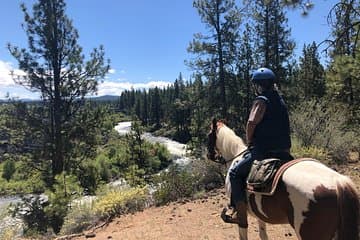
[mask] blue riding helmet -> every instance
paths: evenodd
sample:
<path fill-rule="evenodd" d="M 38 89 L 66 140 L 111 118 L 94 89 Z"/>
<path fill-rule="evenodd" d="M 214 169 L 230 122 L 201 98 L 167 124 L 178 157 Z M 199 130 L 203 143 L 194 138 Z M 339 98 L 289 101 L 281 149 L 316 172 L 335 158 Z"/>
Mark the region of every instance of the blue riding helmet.
<path fill-rule="evenodd" d="M 254 83 L 259 84 L 261 85 L 265 80 L 269 81 L 270 84 L 274 83 L 276 77 L 272 70 L 263 67 L 258 69 L 252 74 L 251 81 Z"/>

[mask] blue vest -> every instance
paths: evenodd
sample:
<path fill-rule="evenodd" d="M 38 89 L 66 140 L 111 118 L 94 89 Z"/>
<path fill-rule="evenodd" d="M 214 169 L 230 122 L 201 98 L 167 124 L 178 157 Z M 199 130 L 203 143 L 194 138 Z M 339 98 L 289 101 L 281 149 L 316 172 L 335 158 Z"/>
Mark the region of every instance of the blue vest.
<path fill-rule="evenodd" d="M 254 134 L 254 144 L 260 151 L 265 152 L 281 150 L 290 149 L 291 145 L 289 119 L 288 111 L 284 101 L 277 91 L 271 90 L 263 92 L 260 96 L 256 97 L 256 100 L 261 99 L 266 102 L 266 110 L 263 118 L 261 122 L 256 126 Z"/>

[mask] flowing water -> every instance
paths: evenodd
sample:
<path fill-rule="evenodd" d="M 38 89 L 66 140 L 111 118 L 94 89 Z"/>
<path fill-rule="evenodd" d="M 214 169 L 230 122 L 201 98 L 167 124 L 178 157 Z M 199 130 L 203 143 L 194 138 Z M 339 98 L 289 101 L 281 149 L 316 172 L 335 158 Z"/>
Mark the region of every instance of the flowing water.
<path fill-rule="evenodd" d="M 191 160 L 190 158 L 186 156 L 187 152 L 186 149 L 186 145 L 172 140 L 168 138 L 159 136 L 155 136 L 150 133 L 146 132 L 142 136 L 144 139 L 150 142 L 157 142 L 164 145 L 169 151 L 172 157 L 173 162 L 180 165 L 184 165 L 188 164 Z M 131 128 L 131 122 L 120 122 L 116 127 L 115 125 L 115 129 L 120 135 L 124 135 L 130 132 Z"/>
<path fill-rule="evenodd" d="M 172 140 L 168 138 L 164 137 L 155 136 L 150 133 L 145 132 L 142 136 L 145 140 L 153 143 L 157 142 L 164 145 L 169 151 L 171 155 L 173 163 L 181 165 L 187 165 L 192 160 L 187 156 L 186 145 Z M 19 228 L 18 232 L 21 236 L 22 230 L 22 223 L 20 219 L 7 216 L 3 213 L 5 212 L 10 203 L 15 203 L 20 201 L 20 198 L 16 196 L 12 196 L 10 197 L 0 197 L 0 238 L 2 232 L 9 228 L 15 229 Z M 125 135 L 131 131 L 131 122 L 120 122 L 115 126 L 115 130 L 121 135 Z M 113 185 L 123 185 L 127 183 L 122 179 L 115 182 L 109 184 Z M 89 200 L 85 197 L 80 201 L 87 201 Z"/>

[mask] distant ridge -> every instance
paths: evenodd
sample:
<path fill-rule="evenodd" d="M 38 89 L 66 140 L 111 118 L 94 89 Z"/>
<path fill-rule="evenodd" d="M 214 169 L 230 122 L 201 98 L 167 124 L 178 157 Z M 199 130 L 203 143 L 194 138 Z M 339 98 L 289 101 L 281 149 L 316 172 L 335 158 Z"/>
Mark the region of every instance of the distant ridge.
<path fill-rule="evenodd" d="M 88 99 L 94 100 L 97 101 L 115 101 L 119 99 L 119 96 L 113 95 L 102 95 L 104 96 L 89 97 Z"/>
<path fill-rule="evenodd" d="M 89 99 L 93 101 L 115 101 L 119 99 L 119 96 L 113 95 L 102 95 L 104 96 L 87 97 L 85 98 L 88 99 Z M 41 100 L 39 99 L 35 99 L 22 98 L 18 99 L 15 99 L 15 101 L 26 102 L 38 102 Z M 9 101 L 6 99 L 0 99 L 0 103 L 6 103 Z"/>

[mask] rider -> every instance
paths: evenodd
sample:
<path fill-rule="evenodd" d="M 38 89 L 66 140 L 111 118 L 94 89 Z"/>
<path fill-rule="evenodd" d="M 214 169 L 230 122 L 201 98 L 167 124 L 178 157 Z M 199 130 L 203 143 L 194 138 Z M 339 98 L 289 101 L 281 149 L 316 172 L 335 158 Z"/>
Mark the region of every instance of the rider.
<path fill-rule="evenodd" d="M 290 134 L 288 111 L 284 101 L 276 89 L 275 83 L 275 74 L 269 68 L 260 68 L 253 73 L 251 80 L 257 96 L 253 102 L 246 128 L 246 138 L 249 151 L 244 155 L 243 160 L 238 162 L 230 171 L 230 180 L 232 188 L 231 204 L 235 209 L 237 213 L 237 217 L 229 222 L 237 223 L 241 227 L 245 228 L 248 226 L 247 221 L 246 186 L 246 179 L 249 173 L 252 164 L 255 159 L 260 160 L 273 157 L 288 160 L 292 159 L 290 152 L 291 143 Z"/>

